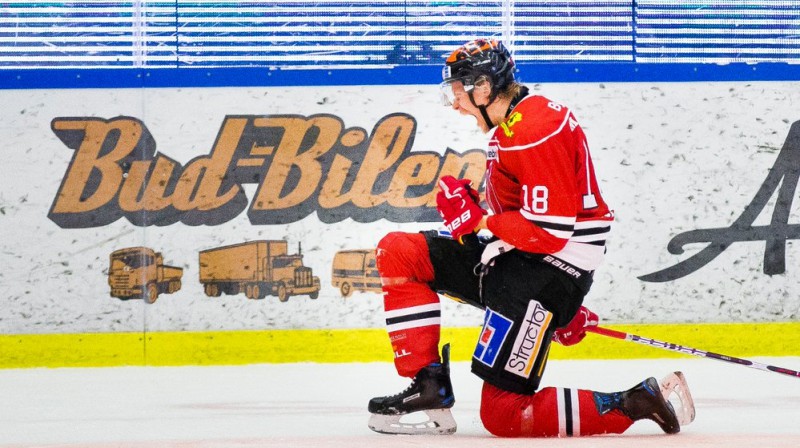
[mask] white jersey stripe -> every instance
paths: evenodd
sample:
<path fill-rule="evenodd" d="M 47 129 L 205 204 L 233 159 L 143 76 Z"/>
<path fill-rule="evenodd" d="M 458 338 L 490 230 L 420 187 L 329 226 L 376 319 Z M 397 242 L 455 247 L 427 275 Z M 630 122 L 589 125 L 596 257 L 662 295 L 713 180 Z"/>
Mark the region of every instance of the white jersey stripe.
<path fill-rule="evenodd" d="M 571 264 L 576 267 L 589 271 L 595 270 L 603 261 L 605 253 L 605 247 L 603 246 L 586 244 L 570 240 L 561 251 L 552 254 L 556 257 Z"/>
<path fill-rule="evenodd" d="M 493 187 L 491 182 L 487 181 L 485 190 L 487 202 L 494 213 L 498 214 L 503 212 L 502 204 Z M 487 180 L 491 178 L 494 168 L 494 164 L 490 164 L 485 175 Z"/>
<path fill-rule="evenodd" d="M 612 221 L 608 220 L 588 220 L 584 221 L 576 221 L 574 225 L 576 230 L 581 229 L 581 230 L 585 229 L 598 228 L 610 227 L 612 225 Z"/>
<path fill-rule="evenodd" d="M 556 388 L 557 407 L 558 421 L 559 437 L 567 437 L 566 424 L 566 412 L 565 407 L 564 388 Z"/>
<path fill-rule="evenodd" d="M 439 316 L 434 318 L 430 318 L 414 320 L 392 324 L 387 325 L 387 330 L 389 333 L 407 329 L 427 326 L 440 325 L 441 323 L 441 319 Z"/>
<path fill-rule="evenodd" d="M 410 307 L 397 309 L 398 310 L 385 311 L 385 316 L 387 319 L 392 318 L 409 315 L 428 312 L 431 311 L 441 311 L 441 304 L 438 302 L 434 303 Z"/>
<path fill-rule="evenodd" d="M 522 216 L 529 220 L 533 220 L 563 225 L 572 226 L 576 224 L 576 216 L 564 216 L 546 215 L 534 214 L 524 209 L 519 209 Z"/>
<path fill-rule="evenodd" d="M 599 242 L 603 242 L 607 239 L 608 231 L 607 233 L 582 236 L 574 236 L 570 238 L 571 241 L 575 242 L 586 243 Z"/>
<path fill-rule="evenodd" d="M 586 196 L 593 196 L 591 189 L 591 177 L 592 171 L 590 166 L 590 162 L 589 149 L 586 140 L 584 140 L 583 145 L 585 153 L 585 163 L 586 181 L 587 191 Z"/>

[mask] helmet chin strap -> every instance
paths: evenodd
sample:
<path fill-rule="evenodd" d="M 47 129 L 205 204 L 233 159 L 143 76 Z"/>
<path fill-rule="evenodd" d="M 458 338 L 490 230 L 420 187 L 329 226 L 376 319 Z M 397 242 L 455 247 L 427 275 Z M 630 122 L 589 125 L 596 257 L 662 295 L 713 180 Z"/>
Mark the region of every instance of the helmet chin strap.
<path fill-rule="evenodd" d="M 487 108 L 494 101 L 495 97 L 494 94 L 490 99 L 488 105 L 480 105 L 482 106 L 477 105 L 474 98 L 473 91 L 469 91 L 468 95 L 472 104 L 477 108 L 478 108 L 484 120 L 488 127 L 488 129 L 493 129 L 496 125 L 492 121 L 488 113 Z"/>
<path fill-rule="evenodd" d="M 477 106 L 480 111 L 482 116 L 486 123 L 488 127 L 488 129 L 491 129 L 495 127 L 495 126 L 487 112 L 487 105 L 483 105 L 485 106 Z"/>

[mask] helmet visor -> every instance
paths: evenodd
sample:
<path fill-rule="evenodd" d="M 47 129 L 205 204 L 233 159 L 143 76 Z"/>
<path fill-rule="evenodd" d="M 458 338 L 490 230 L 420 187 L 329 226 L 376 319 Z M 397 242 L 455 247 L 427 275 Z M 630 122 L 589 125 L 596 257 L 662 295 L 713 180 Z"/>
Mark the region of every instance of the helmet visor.
<path fill-rule="evenodd" d="M 460 95 L 467 95 L 474 89 L 474 80 L 470 77 L 462 77 L 464 78 L 447 79 L 440 84 L 441 99 L 444 106 L 452 106 Z"/>

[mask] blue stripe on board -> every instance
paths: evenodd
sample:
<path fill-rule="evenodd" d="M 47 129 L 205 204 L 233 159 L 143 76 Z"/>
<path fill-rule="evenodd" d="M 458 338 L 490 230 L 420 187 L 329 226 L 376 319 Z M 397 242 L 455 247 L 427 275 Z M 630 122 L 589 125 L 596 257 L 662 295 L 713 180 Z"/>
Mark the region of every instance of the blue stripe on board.
<path fill-rule="evenodd" d="M 418 65 L 382 68 L 270 70 L 266 68 L 182 68 L 144 69 L 60 69 L 0 70 L 0 89 L 114 88 L 219 87 L 268 87 L 315 86 L 439 84 L 441 69 L 440 65 Z M 800 64 L 774 63 L 762 63 L 754 64 L 736 63 L 721 65 L 712 64 L 612 63 L 520 63 L 520 80 L 524 83 L 585 82 L 673 82 L 720 81 L 800 81 Z"/>

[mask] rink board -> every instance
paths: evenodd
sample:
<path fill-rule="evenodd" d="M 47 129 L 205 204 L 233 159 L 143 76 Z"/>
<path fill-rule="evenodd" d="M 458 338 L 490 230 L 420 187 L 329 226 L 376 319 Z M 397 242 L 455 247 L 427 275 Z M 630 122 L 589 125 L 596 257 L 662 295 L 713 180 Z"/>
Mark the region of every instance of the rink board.
<path fill-rule="evenodd" d="M 462 168 L 477 181 L 483 175 L 486 140 L 469 118 L 456 117 L 438 103 L 438 89 L 434 85 L 348 86 L 24 90 L 0 90 L 6 108 L 0 115 L 7 146 L 0 181 L 0 235 L 14 236 L 0 240 L 0 368 L 40 367 L 392 361 L 381 295 L 375 291 L 357 291 L 348 296 L 333 282 L 334 260 L 340 251 L 372 249 L 387 232 L 435 229 L 442 225 L 435 207 L 436 178 Z M 636 323 L 636 334 L 733 356 L 796 356 L 800 332 L 799 321 L 800 209 L 795 181 L 800 173 L 800 92 L 795 81 L 726 82 L 555 83 L 531 84 L 532 91 L 571 107 L 588 137 L 604 196 L 617 213 L 607 254 L 584 303 L 613 326 Z M 261 240 L 283 242 L 317 278 L 321 290 L 296 294 L 281 302 L 273 291 L 261 300 L 248 299 L 246 286 L 223 284 L 218 291 L 204 288 L 200 252 Z M 141 278 L 112 267 L 119 251 L 142 247 L 153 252 L 147 257 L 183 271 L 180 286 L 163 284 L 157 301 L 147 305 L 132 289 L 124 299 L 113 294 L 126 277 Z M 470 359 L 484 315 L 480 310 L 443 299 L 441 317 L 456 360 Z M 603 359 L 673 356 L 670 352 L 592 335 L 574 348 L 553 347 L 553 357 Z M 256 266 L 249 260 L 232 260 L 244 266 Z M 138 194 L 146 180 L 145 198 Z"/>
<path fill-rule="evenodd" d="M 482 178 L 487 137 L 476 130 L 473 120 L 441 107 L 436 85 L 314 87 L 2 90 L 0 97 L 7 106 L 0 114 L 7 146 L 0 176 L 0 235 L 14 235 L 0 240 L 0 334 L 78 334 L 288 330 L 384 329 L 383 302 L 379 293 L 358 291 L 346 298 L 332 281 L 333 261 L 340 251 L 374 248 L 387 232 L 441 228 L 441 220 L 435 209 L 436 178 L 463 169 L 477 181 Z M 795 82 L 533 83 L 533 92 L 570 106 L 588 138 L 604 198 L 617 213 L 605 261 L 597 271 L 585 304 L 608 322 L 652 324 L 798 321 L 800 202 L 793 191 L 800 151 L 800 90 Z M 284 241 L 290 254 L 299 254 L 321 286 L 316 299 L 304 292 L 281 303 L 273 292 L 262 300 L 249 300 L 242 285 L 214 297 L 201 281 L 200 252 L 257 240 Z M 110 268 L 116 252 L 138 246 L 162 254 L 163 264 L 183 269 L 180 289 L 164 285 L 156 302 L 148 306 L 129 288 L 129 300 L 112 295 L 110 284 L 123 288 L 125 271 Z M 460 327 L 481 326 L 483 314 L 472 307 L 442 305 L 443 326 Z M 146 200 L 138 194 L 146 181 Z"/>
<path fill-rule="evenodd" d="M 198 365 L 233 365 L 263 363 L 288 363 L 305 362 L 328 363 L 365 362 L 390 362 L 392 352 L 385 329 L 340 329 L 336 330 L 286 330 L 207 332 L 174 332 L 95 334 L 10 335 L 0 336 L 0 368 L 63 367 L 94 367 L 136 365 L 163 366 Z M 800 322 L 774 323 L 632 325 L 614 325 L 610 328 L 665 342 L 736 357 L 767 356 L 798 356 L 800 344 Z M 552 346 L 551 359 L 628 359 L 685 357 L 689 356 L 665 350 L 591 334 L 581 343 L 573 347 Z M 443 328 L 441 341 L 451 343 L 453 361 L 469 360 L 480 329 L 476 327 Z"/>

